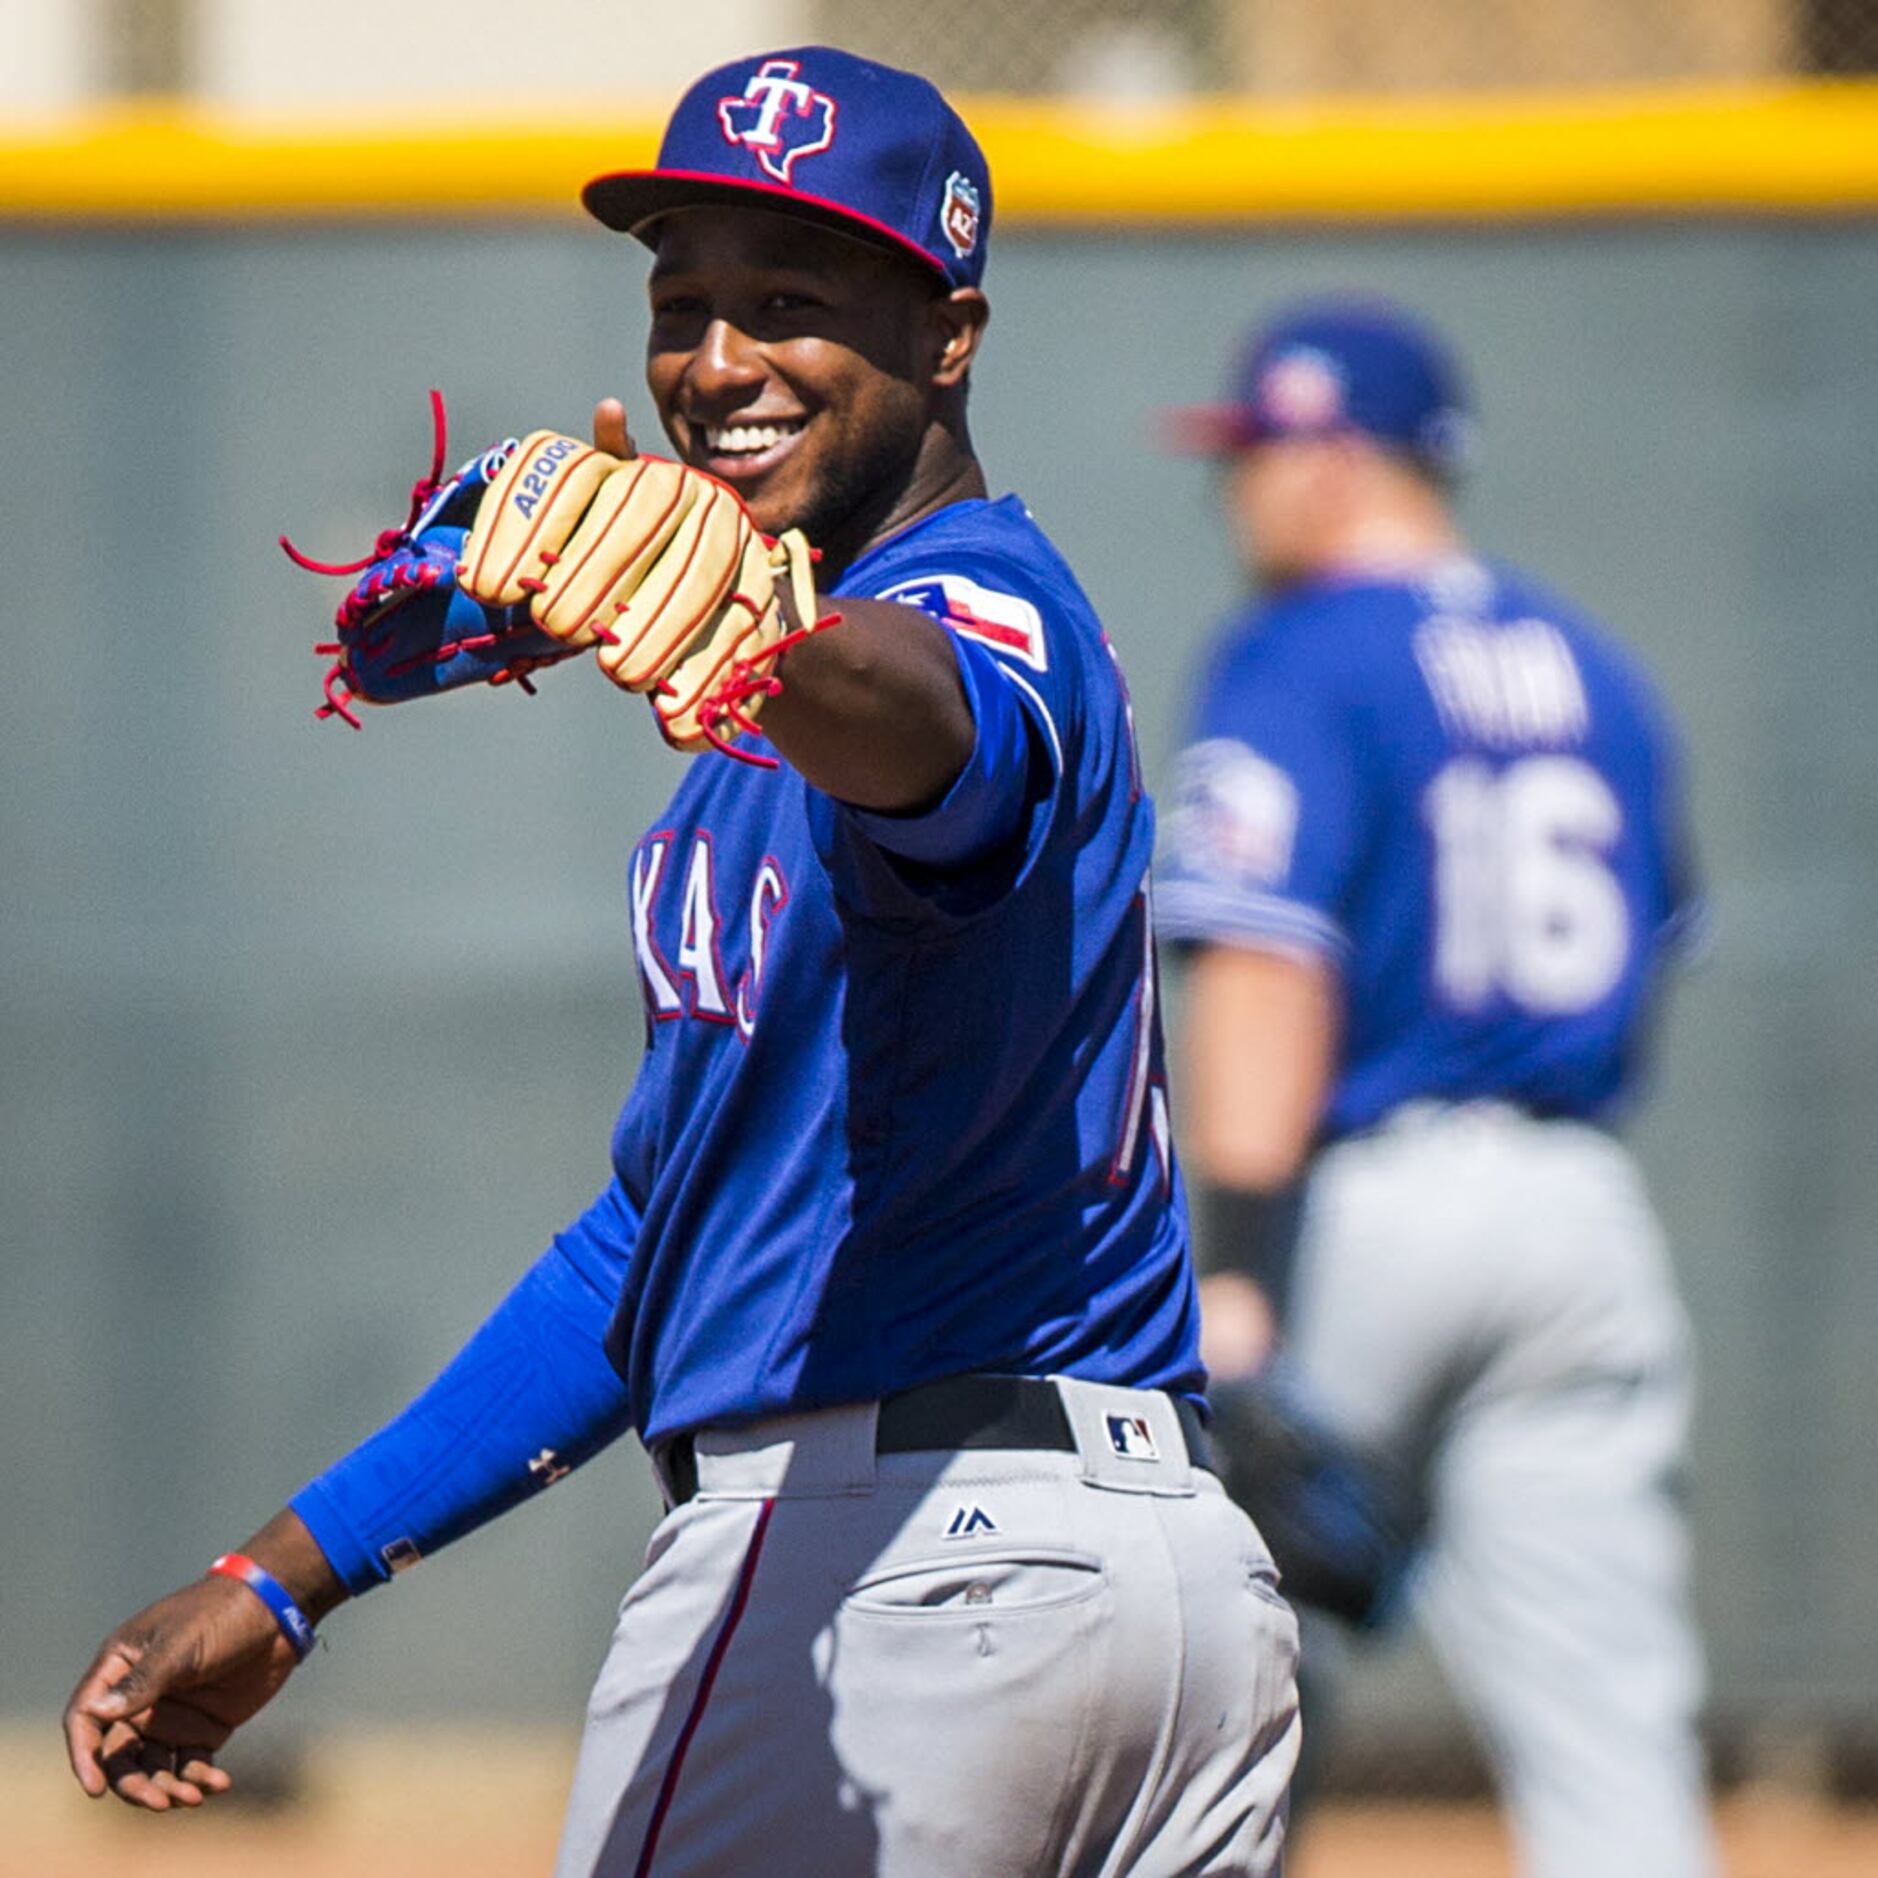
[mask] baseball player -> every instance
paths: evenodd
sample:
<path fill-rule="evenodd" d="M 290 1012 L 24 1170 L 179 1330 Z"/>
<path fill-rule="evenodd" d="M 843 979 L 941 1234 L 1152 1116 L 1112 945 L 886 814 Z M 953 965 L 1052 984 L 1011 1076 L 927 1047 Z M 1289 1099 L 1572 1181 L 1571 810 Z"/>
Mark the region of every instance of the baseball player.
<path fill-rule="evenodd" d="M 1396 308 L 1336 300 L 1297 308 L 1251 337 L 1229 403 L 1183 414 L 1185 442 L 1219 459 L 1228 524 L 1262 596 L 1226 623 L 1207 663 L 1167 809 L 1157 895 L 1159 932 L 1191 955 L 1183 1056 L 1191 1158 L 1205 1179 L 1213 1271 L 1202 1286 L 1208 1366 L 1229 1391 L 1270 1354 L 1293 1184 L 1309 1169 L 1281 1336 L 1292 1383 L 1351 1452 L 1418 1484 L 1428 1527 L 1410 1597 L 1497 1763 L 1525 1872 L 1539 1878 L 1693 1878 L 1712 1869 L 1695 1722 L 1700 1663 L 1685 1596 L 1685 1531 L 1677 1490 L 1690 1385 L 1685 1328 L 1659 1230 L 1632 1160 L 1610 1129 L 1634 1090 L 1659 978 L 1692 915 L 1675 748 L 1661 701 L 1628 656 L 1575 609 L 1519 572 L 1469 555 L 1451 509 L 1468 429 L 1459 375 L 1441 343 Z"/>
<path fill-rule="evenodd" d="M 966 383 L 985 325 L 991 178 L 967 127 L 924 79 L 811 46 L 737 61 L 702 78 L 675 108 L 656 168 L 591 182 L 586 207 L 652 250 L 648 387 L 676 461 L 639 456 L 615 401 L 596 412 L 596 446 L 543 431 L 420 496 L 341 615 L 402 631 L 429 620 L 458 653 L 527 621 L 652 702 L 658 730 L 698 755 L 629 859 L 627 895 L 648 1049 L 611 1141 L 614 1175 L 429 1389 L 209 1573 L 114 1631 L 77 1687 L 65 1724 L 80 1784 L 158 1812 L 226 1789 L 211 1752 L 286 1681 L 324 1615 L 540 1489 L 630 1428 L 646 1441 L 668 1504 L 593 1689 L 557 1870 L 572 1875 L 1275 1873 L 1295 1742 L 1295 1627 L 1262 1542 L 1210 1472 L 1199 1422 L 1198 1315 L 1167 1125 L 1146 875 L 1153 837 L 1120 674 L 1091 606 L 1020 500 L 990 498 L 966 428 Z"/>

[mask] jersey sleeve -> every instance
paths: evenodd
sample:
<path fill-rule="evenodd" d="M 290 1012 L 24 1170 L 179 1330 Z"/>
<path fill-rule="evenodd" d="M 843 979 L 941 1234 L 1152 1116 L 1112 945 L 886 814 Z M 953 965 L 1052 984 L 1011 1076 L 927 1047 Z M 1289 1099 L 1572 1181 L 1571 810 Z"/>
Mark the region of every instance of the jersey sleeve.
<path fill-rule="evenodd" d="M 967 573 L 950 556 L 941 572 L 897 572 L 880 583 L 873 597 L 922 610 L 948 628 L 975 728 L 974 751 L 943 799 L 917 816 L 899 816 L 851 807 L 811 793 L 810 818 L 818 849 L 845 899 L 865 911 L 888 917 L 929 914 L 951 919 L 968 918 L 994 905 L 1021 882 L 1048 836 L 1067 769 L 1064 723 L 1071 706 L 1063 657 L 1052 659 L 1045 597 L 1021 571 L 978 556 Z"/>
<path fill-rule="evenodd" d="M 1190 740 L 1175 761 L 1163 812 L 1163 836 L 1156 868 L 1157 928 L 1170 943 L 1219 943 L 1341 961 L 1351 949 L 1344 914 L 1362 843 L 1361 780 L 1354 741 L 1330 686 L 1293 661 L 1267 659 L 1256 644 L 1220 657 L 1206 678 L 1193 716 Z"/>
<path fill-rule="evenodd" d="M 938 804 L 913 815 L 850 808 L 848 812 L 859 829 L 880 847 L 901 858 L 932 869 L 962 868 L 1002 847 L 1017 830 L 1026 803 L 1030 742 L 1025 713 L 994 659 L 982 650 L 954 636 L 951 642 L 975 732 L 973 749 L 960 773 Z"/>

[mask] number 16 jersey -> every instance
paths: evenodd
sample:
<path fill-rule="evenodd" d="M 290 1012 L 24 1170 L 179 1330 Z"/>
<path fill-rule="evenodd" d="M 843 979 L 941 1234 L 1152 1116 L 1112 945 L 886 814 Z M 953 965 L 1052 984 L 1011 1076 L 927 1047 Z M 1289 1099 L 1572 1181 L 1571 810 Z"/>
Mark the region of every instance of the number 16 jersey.
<path fill-rule="evenodd" d="M 1654 979 L 1694 912 L 1674 742 L 1663 707 L 1641 670 L 1610 638 L 1521 575 L 1457 557 L 1412 580 L 1317 580 L 1229 621 L 1208 664 L 1166 806 L 1156 905 L 1162 938 L 1322 956 L 1337 968 L 1342 994 L 1339 1064 L 1322 1131 L 1326 1140 L 1371 1126 L 1407 1100 L 1507 1099 L 1540 1114 L 1600 1119 L 1620 1103 L 1634 1084 Z"/>

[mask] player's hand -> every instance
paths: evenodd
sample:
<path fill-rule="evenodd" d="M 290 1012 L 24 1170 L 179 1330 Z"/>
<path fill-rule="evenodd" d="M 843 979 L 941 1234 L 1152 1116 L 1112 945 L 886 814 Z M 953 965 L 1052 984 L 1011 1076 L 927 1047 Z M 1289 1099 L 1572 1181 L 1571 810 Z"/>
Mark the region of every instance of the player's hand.
<path fill-rule="evenodd" d="M 628 460 L 637 457 L 638 453 L 630 433 L 623 402 L 616 398 L 606 398 L 596 404 L 593 420 L 593 438 L 596 448 L 616 457 Z"/>
<path fill-rule="evenodd" d="M 1224 1380 L 1236 1380 L 1254 1373 L 1266 1363 L 1276 1341 L 1276 1320 L 1269 1301 L 1260 1287 L 1238 1272 L 1219 1272 L 1202 1279 L 1200 1286 L 1202 1321 L 1200 1347 L 1202 1360 L 1211 1376 Z"/>
<path fill-rule="evenodd" d="M 268 1609 L 244 1584 L 217 1576 L 193 1583 L 149 1606 L 107 1637 L 74 1691 L 63 1716 L 70 1765 L 82 1789 L 94 1799 L 111 1790 L 127 1804 L 154 1812 L 198 1805 L 231 1787 L 232 1777 L 212 1760 L 233 1731 L 272 1699 L 299 1661 Z"/>
<path fill-rule="evenodd" d="M 755 717 L 777 686 L 767 670 L 793 626 L 789 608 L 778 596 L 778 581 L 789 587 L 794 612 L 815 620 L 809 546 L 794 532 L 773 545 L 757 530 L 739 497 L 726 485 L 670 459 L 637 455 L 620 401 L 606 398 L 594 411 L 594 445 L 545 429 L 528 434 L 492 480 L 461 550 L 456 574 L 462 590 L 486 608 L 525 605 L 534 624 L 564 648 L 592 648 L 599 668 L 622 689 L 651 696 L 661 733 L 679 749 L 728 748 L 730 738 L 755 730 Z"/>

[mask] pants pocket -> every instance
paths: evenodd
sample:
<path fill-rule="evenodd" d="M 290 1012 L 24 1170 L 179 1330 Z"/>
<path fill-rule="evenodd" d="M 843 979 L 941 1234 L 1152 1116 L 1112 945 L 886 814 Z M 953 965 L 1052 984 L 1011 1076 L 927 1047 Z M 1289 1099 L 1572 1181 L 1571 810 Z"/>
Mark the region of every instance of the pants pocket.
<path fill-rule="evenodd" d="M 843 1602 L 843 1611 L 867 1615 L 914 1618 L 955 1615 L 981 1620 L 995 1613 L 1050 1610 L 1100 1594 L 1107 1581 L 1102 1561 L 1093 1555 L 1063 1548 L 1028 1548 L 992 1555 L 904 1559 L 874 1569 L 853 1584 Z"/>
<path fill-rule="evenodd" d="M 994 1556 L 909 1558 L 868 1572 L 843 1598 L 827 1642 L 835 1741 L 852 1804 L 865 1814 L 880 1849 L 874 1871 L 885 1878 L 970 1874 L 975 1878 L 1035 1878 L 1058 1870 L 1067 1824 L 1086 1779 L 1089 1731 L 1100 1696 L 1113 1611 L 1109 1579 L 1100 1558 L 1071 1550 L 1014 1548 Z"/>

